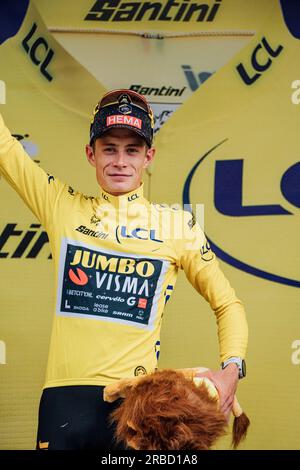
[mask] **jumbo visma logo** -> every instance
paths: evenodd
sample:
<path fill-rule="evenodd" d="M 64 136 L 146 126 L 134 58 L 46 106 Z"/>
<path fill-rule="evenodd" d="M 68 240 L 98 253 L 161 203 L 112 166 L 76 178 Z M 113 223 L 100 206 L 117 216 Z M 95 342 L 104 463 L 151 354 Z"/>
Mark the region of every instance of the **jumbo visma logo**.
<path fill-rule="evenodd" d="M 130 258 L 122 258 L 94 253 L 88 250 L 76 249 L 74 257 L 70 264 L 69 275 L 70 280 L 78 286 L 85 286 L 88 282 L 89 278 L 85 271 L 90 270 L 95 270 L 96 289 L 112 290 L 116 292 L 123 292 L 149 296 L 149 279 L 154 274 L 155 268 L 152 261 L 146 260 L 137 260 Z M 90 274 L 90 279 L 94 276 Z M 139 302 L 140 305 L 144 303 Z"/>
<path fill-rule="evenodd" d="M 209 160 L 212 170 L 210 177 L 210 181 L 212 188 L 211 200 L 206 204 L 212 209 L 205 217 L 211 222 L 206 224 L 205 231 L 212 249 L 220 259 L 240 270 L 267 280 L 295 287 L 300 287 L 300 281 L 297 277 L 297 268 L 296 264 L 298 245 L 297 236 L 293 238 L 294 231 L 290 230 L 290 239 L 287 241 L 282 233 L 284 226 L 292 227 L 296 224 L 300 206 L 300 162 L 296 162 L 288 167 L 282 172 L 282 162 L 280 167 L 281 173 L 279 181 L 274 181 L 270 176 L 273 170 L 277 177 L 278 171 L 270 167 L 268 173 L 268 177 L 271 182 L 270 187 L 278 187 L 278 198 L 267 204 L 263 203 L 264 196 L 260 195 L 262 202 L 258 204 L 259 194 L 255 193 L 255 204 L 244 203 L 245 195 L 249 189 L 255 187 L 255 181 L 258 177 L 258 171 L 250 173 L 249 164 L 245 158 L 228 158 L 218 159 L 213 157 L 216 152 L 219 156 L 220 151 L 229 139 L 225 139 L 210 149 L 194 164 L 186 178 L 183 190 L 183 204 L 190 204 L 195 202 L 191 200 L 204 178 L 208 178 L 206 165 Z M 210 236 L 210 227 L 218 225 L 219 241 L 218 235 Z M 294 276 L 281 275 L 281 271 L 285 269 L 286 275 L 288 267 Z M 227 234 L 230 230 L 230 241 Z M 264 195 L 270 193 L 265 190 Z M 227 228 L 233 227 L 234 231 Z M 274 157 L 274 167 L 276 161 Z"/>
<path fill-rule="evenodd" d="M 130 322 L 137 324 L 152 326 L 150 317 L 157 307 L 157 286 L 160 281 L 163 264 L 162 260 L 141 257 L 113 252 L 108 253 L 94 249 L 67 244 L 66 249 L 61 251 L 61 261 L 64 265 L 63 275 L 59 282 L 57 311 L 59 315 L 94 317 L 111 319 L 111 321 Z"/>

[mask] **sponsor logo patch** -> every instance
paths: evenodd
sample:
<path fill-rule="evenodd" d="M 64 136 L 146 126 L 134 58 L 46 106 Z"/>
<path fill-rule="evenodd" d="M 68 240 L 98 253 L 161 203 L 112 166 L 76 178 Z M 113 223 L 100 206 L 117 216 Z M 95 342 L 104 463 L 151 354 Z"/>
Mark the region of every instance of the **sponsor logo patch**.
<path fill-rule="evenodd" d="M 138 118 L 133 116 L 119 115 L 112 115 L 107 117 L 106 121 L 106 125 L 109 126 L 118 124 L 122 124 L 127 125 L 141 129 L 142 127 L 142 120 Z"/>
<path fill-rule="evenodd" d="M 142 327 L 152 328 L 153 323 L 157 309 L 157 304 L 161 294 L 161 287 L 168 262 L 163 260 L 141 257 L 136 255 L 113 252 L 99 251 L 93 247 L 79 245 L 74 242 L 64 240 L 61 251 L 60 264 L 60 275 L 57 304 L 57 314 L 65 316 L 105 319 L 109 321 L 131 324 Z"/>
<path fill-rule="evenodd" d="M 146 369 L 142 366 L 137 366 L 134 372 L 134 374 L 135 376 L 146 375 L 147 373 Z"/>

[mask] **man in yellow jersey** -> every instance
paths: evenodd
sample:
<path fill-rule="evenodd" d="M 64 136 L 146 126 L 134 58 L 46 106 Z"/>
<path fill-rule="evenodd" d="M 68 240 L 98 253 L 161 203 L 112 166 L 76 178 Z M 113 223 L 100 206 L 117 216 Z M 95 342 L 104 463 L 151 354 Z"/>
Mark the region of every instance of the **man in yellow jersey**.
<path fill-rule="evenodd" d="M 153 159 L 155 151 L 152 145 L 154 124 L 152 111 L 143 96 L 130 90 L 115 90 L 105 95 L 95 109 L 90 129 L 90 143 L 86 147 L 87 160 L 95 169 L 100 189 L 98 197 L 87 197 L 53 176 L 47 174 L 30 159 L 18 141 L 13 138 L 0 117 L 0 168 L 3 175 L 41 222 L 48 233 L 55 268 L 56 300 L 45 385 L 40 403 L 37 448 L 60 449 L 120 449 L 113 441 L 113 429 L 108 422 L 108 415 L 119 403 L 111 404 L 103 401 L 103 387 L 122 378 L 132 377 L 154 371 L 157 366 L 157 349 L 159 342 L 163 309 L 174 287 L 179 268 L 184 270 L 188 279 L 197 290 L 210 304 L 216 315 L 222 370 L 206 373 L 219 390 L 221 410 L 229 417 L 239 377 L 246 375 L 244 359 L 247 343 L 247 324 L 243 307 L 221 270 L 203 232 L 190 213 L 182 210 L 150 203 L 143 195 L 142 172 Z"/>

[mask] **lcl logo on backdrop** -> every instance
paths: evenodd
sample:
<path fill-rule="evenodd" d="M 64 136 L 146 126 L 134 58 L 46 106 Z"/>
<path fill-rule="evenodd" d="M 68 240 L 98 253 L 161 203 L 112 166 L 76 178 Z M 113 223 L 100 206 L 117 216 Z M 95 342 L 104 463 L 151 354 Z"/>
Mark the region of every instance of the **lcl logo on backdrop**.
<path fill-rule="evenodd" d="M 273 204 L 244 205 L 242 201 L 243 191 L 243 181 L 244 159 L 225 159 L 215 161 L 214 172 L 214 206 L 218 214 L 227 216 L 243 218 L 265 216 L 286 216 L 290 217 L 296 215 L 283 204 L 275 200 Z M 295 287 L 300 287 L 300 281 L 277 275 L 273 273 L 264 271 L 256 266 L 252 266 L 240 259 L 235 258 L 229 253 L 220 248 L 207 234 L 212 249 L 220 259 L 235 267 L 248 273 L 268 280 Z M 285 170 L 281 178 L 280 185 L 281 194 L 285 200 L 296 208 L 300 208 L 300 162 L 297 162 Z M 191 186 L 195 175 L 203 161 L 219 147 L 227 141 L 227 138 L 207 151 L 195 164 L 186 178 L 183 190 L 183 204 L 191 204 L 190 198 Z"/>

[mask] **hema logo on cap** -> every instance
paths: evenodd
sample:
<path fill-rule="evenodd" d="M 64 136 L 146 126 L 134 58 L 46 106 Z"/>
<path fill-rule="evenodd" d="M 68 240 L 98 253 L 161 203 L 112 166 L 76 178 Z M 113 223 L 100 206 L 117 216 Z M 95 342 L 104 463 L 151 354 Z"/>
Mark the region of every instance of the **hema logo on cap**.
<path fill-rule="evenodd" d="M 107 117 L 106 121 L 106 125 L 109 126 L 119 124 L 127 125 L 141 129 L 142 127 L 142 120 L 138 118 L 132 116 L 120 115 L 112 115 Z"/>

